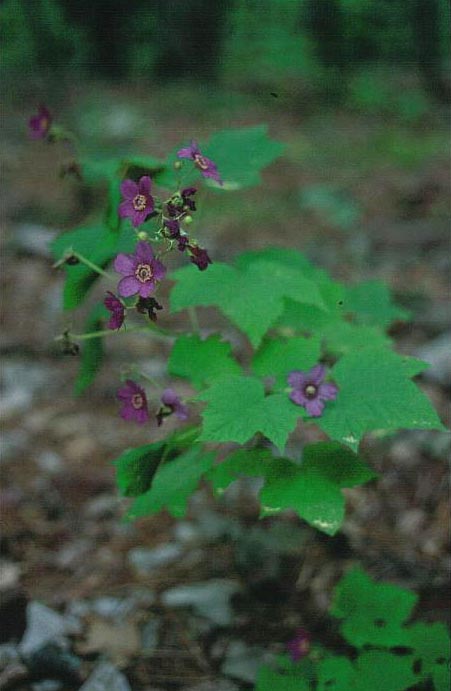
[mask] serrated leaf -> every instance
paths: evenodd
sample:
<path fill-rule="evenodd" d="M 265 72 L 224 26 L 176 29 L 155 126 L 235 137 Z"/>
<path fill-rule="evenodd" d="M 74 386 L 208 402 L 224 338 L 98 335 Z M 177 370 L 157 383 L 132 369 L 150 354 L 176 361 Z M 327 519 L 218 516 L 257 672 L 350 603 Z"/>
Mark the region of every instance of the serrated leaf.
<path fill-rule="evenodd" d="M 168 364 L 169 374 L 189 379 L 196 388 L 202 388 L 205 384 L 225 374 L 237 375 L 241 374 L 241 368 L 233 357 L 230 343 L 221 340 L 220 336 L 214 334 L 203 340 L 198 335 L 182 335 L 175 342 L 171 352 Z"/>
<path fill-rule="evenodd" d="M 385 651 L 375 650 L 363 652 L 357 659 L 355 664 L 356 672 L 354 684 L 351 688 L 355 691 L 368 691 L 371 689 L 382 689 L 385 691 L 405 691 L 419 682 L 421 678 L 413 672 L 413 661 L 411 656 L 403 656 L 395 655 Z"/>
<path fill-rule="evenodd" d="M 359 648 L 368 644 L 387 647 L 406 646 L 408 638 L 407 630 L 403 625 L 410 616 L 418 598 L 415 593 L 395 585 L 384 583 L 376 583 L 362 569 L 356 568 L 347 573 L 341 580 L 336 587 L 330 614 L 343 620 L 340 626 L 340 632 L 349 643 Z"/>
<path fill-rule="evenodd" d="M 375 325 L 384 329 L 388 328 L 393 321 L 398 320 L 408 320 L 410 316 L 410 312 L 396 305 L 392 301 L 391 294 L 387 285 L 379 281 L 369 280 L 353 286 L 348 286 L 346 292 L 346 308 L 347 312 L 352 313 L 357 321 L 364 324 Z"/>
<path fill-rule="evenodd" d="M 435 410 L 429 400 L 409 378 L 410 372 L 418 370 L 420 360 L 412 363 L 410 358 L 399 355 L 390 350 L 369 348 L 344 355 L 330 374 L 339 389 L 336 401 L 328 401 L 321 417 L 317 419 L 318 425 L 331 437 L 356 449 L 361 439 L 366 432 L 377 430 L 394 431 L 400 429 L 444 429 Z"/>
<path fill-rule="evenodd" d="M 81 350 L 81 357 L 79 370 L 74 385 L 74 395 L 79 396 L 88 388 L 95 378 L 102 364 L 104 357 L 104 347 L 102 337 L 84 340 Z M 101 330 L 105 319 L 108 318 L 108 313 L 103 304 L 97 304 L 90 313 L 85 324 L 85 332 L 89 333 Z"/>
<path fill-rule="evenodd" d="M 299 337 L 288 339 L 266 339 L 255 355 L 252 362 L 252 369 L 255 374 L 260 377 L 275 377 L 277 386 L 287 386 L 287 374 L 293 370 L 309 370 L 320 360 L 320 341 L 318 337 L 306 338 Z"/>
<path fill-rule="evenodd" d="M 212 483 L 215 490 L 221 492 L 236 479 L 241 476 L 264 478 L 265 483 L 260 492 L 263 515 L 270 515 L 286 509 L 293 509 L 302 518 L 318 529 L 332 535 L 339 529 L 344 517 L 345 500 L 341 489 L 361 484 L 376 476 L 358 456 L 348 449 L 338 444 L 322 442 L 305 446 L 302 466 L 290 460 L 281 458 L 274 458 L 269 451 L 261 450 L 246 451 L 242 450 L 235 452 L 208 473 L 208 478 Z"/>
<path fill-rule="evenodd" d="M 101 225 L 95 226 L 84 226 L 62 234 L 51 245 L 52 253 L 56 260 L 62 259 L 67 250 L 73 249 L 100 267 L 104 269 L 118 252 L 132 252 L 136 242 L 136 238 L 131 230 L 124 229 L 120 234 L 111 231 L 108 227 Z M 100 275 L 82 263 L 71 266 L 64 265 L 66 276 L 64 287 L 63 300 L 64 309 L 68 310 L 76 308 L 81 304 L 90 288 Z"/>
<path fill-rule="evenodd" d="M 198 485 L 201 478 L 210 468 L 214 460 L 214 454 L 203 451 L 199 445 L 195 445 L 176 458 L 160 466 L 154 476 L 151 489 L 137 497 L 128 512 L 127 517 L 133 519 L 154 514 L 165 508 L 173 516 L 179 518 L 185 515 L 188 500 Z"/>
<path fill-rule="evenodd" d="M 202 414 L 204 422 L 200 441 L 228 442 L 233 441 L 243 444 L 259 432 L 272 441 L 278 448 L 283 449 L 290 433 L 294 430 L 299 416 L 303 412 L 298 407 L 296 411 L 285 394 L 275 394 L 265 397 L 264 387 L 259 380 L 248 377 L 231 376 L 219 380 L 197 398 L 209 402 Z"/>
<path fill-rule="evenodd" d="M 261 260 L 251 263 L 240 269 L 225 264 L 215 263 L 201 276 L 188 267 L 173 272 L 171 276 L 177 283 L 171 292 L 171 311 L 176 312 L 186 307 L 198 305 L 202 306 L 215 305 L 240 329 L 248 336 L 253 346 L 257 347 L 265 333 L 281 314 L 284 308 L 284 298 L 287 297 L 322 308 L 324 303 L 317 285 L 303 274 L 302 268 L 298 269 L 287 267 L 275 261 Z"/>
<path fill-rule="evenodd" d="M 162 459 L 165 443 L 165 441 L 155 443 L 142 446 L 124 451 L 114 462 L 116 466 L 116 478 L 117 484 L 122 495 L 128 497 L 136 497 L 146 492 L 150 489 L 153 478 Z"/>

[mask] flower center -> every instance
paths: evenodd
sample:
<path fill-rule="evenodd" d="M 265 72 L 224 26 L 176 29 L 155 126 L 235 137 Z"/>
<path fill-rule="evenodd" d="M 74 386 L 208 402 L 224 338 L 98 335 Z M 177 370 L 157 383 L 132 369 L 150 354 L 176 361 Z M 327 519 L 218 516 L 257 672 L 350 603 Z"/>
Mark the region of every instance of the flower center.
<path fill-rule="evenodd" d="M 145 283 L 153 278 L 153 272 L 151 266 L 148 264 L 139 264 L 135 271 L 135 276 L 141 283 Z"/>
<path fill-rule="evenodd" d="M 207 159 L 203 156 L 199 154 L 195 154 L 194 157 L 195 164 L 201 169 L 203 170 L 207 170 L 209 166 L 209 163 Z"/>
<path fill-rule="evenodd" d="M 144 405 L 144 400 L 142 395 L 138 393 L 137 393 L 132 396 L 131 403 L 134 409 L 138 409 L 137 410 L 141 409 Z"/>
<path fill-rule="evenodd" d="M 146 198 L 143 194 L 139 194 L 134 197 L 133 202 L 133 206 L 136 211 L 144 211 L 146 207 Z"/>
<path fill-rule="evenodd" d="M 317 393 L 317 388 L 316 386 L 312 384 L 308 384 L 305 388 L 304 392 L 305 392 L 306 397 L 311 399 L 315 397 Z"/>

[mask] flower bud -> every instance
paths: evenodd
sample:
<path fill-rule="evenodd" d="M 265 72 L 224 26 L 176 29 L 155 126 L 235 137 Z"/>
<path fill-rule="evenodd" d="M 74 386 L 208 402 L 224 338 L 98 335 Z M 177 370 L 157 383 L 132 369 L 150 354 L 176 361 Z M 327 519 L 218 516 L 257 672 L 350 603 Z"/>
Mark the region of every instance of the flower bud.
<path fill-rule="evenodd" d="M 183 222 L 188 225 L 190 225 L 193 221 L 193 219 L 191 215 L 187 215 L 183 218 Z"/>
<path fill-rule="evenodd" d="M 146 231 L 139 231 L 137 234 L 138 239 L 142 241 L 144 241 L 148 239 L 148 235 Z"/>
<path fill-rule="evenodd" d="M 175 161 L 174 164 L 174 169 L 176 170 L 180 170 L 182 167 L 182 163 L 179 161 Z"/>

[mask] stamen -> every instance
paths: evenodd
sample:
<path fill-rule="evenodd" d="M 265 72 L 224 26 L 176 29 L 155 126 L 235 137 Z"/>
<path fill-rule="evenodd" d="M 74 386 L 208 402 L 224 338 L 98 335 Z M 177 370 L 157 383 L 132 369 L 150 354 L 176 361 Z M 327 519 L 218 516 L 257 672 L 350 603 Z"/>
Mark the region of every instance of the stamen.
<path fill-rule="evenodd" d="M 133 407 L 133 408 L 137 409 L 137 410 L 142 408 L 144 404 L 144 402 L 143 398 L 141 394 L 137 393 L 132 396 L 131 403 Z"/>
<path fill-rule="evenodd" d="M 134 197 L 133 202 L 133 206 L 136 211 L 144 211 L 146 207 L 146 198 L 143 194 L 139 194 Z"/>
<path fill-rule="evenodd" d="M 135 275 L 138 280 L 142 283 L 146 283 L 153 278 L 153 272 L 151 266 L 148 264 L 139 264 L 135 271 Z"/>
<path fill-rule="evenodd" d="M 206 158 L 199 154 L 195 154 L 194 159 L 195 163 L 199 168 L 203 170 L 207 170 L 209 166 L 209 164 Z"/>
<path fill-rule="evenodd" d="M 317 392 L 317 388 L 316 386 L 312 384 L 308 384 L 305 389 L 305 395 L 309 398 L 313 398 L 315 397 Z"/>

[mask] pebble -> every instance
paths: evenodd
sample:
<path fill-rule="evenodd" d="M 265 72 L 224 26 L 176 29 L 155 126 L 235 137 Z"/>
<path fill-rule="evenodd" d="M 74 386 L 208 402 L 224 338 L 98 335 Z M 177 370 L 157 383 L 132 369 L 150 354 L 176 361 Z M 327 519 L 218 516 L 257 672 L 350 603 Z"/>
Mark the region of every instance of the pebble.
<path fill-rule="evenodd" d="M 61 640 L 68 631 L 68 625 L 66 619 L 62 616 L 39 602 L 33 601 L 27 604 L 27 627 L 24 635 L 19 645 L 20 650 L 23 655 L 29 655 L 47 643 L 51 641 Z"/>
<path fill-rule="evenodd" d="M 258 646 L 248 646 L 243 641 L 237 640 L 232 640 L 228 646 L 224 662 L 221 668 L 221 673 L 250 683 L 254 683 L 256 679 L 259 669 L 264 662 L 266 657 L 264 649 Z"/>
<path fill-rule="evenodd" d="M 80 687 L 79 691 L 132 691 L 127 679 L 124 674 L 118 671 L 113 665 L 108 662 L 103 662 L 98 665 L 85 683 Z"/>
<path fill-rule="evenodd" d="M 146 575 L 149 571 L 166 565 L 180 558 L 182 554 L 182 548 L 178 545 L 174 543 L 169 543 L 152 549 L 138 547 L 130 550 L 128 555 L 128 559 L 132 567 L 141 575 Z"/>
<path fill-rule="evenodd" d="M 424 371 L 422 375 L 425 380 L 435 383 L 447 388 L 451 387 L 451 331 L 448 331 L 422 346 L 415 351 L 415 356 L 429 363 L 430 367 Z"/>
<path fill-rule="evenodd" d="M 192 607 L 200 615 L 211 621 L 218 626 L 228 626 L 232 624 L 234 619 L 234 613 L 230 603 L 231 597 L 240 590 L 240 585 L 235 581 L 227 579 L 211 579 L 213 580 L 187 585 L 176 586 L 164 592 L 162 596 L 162 602 L 169 607 Z"/>

